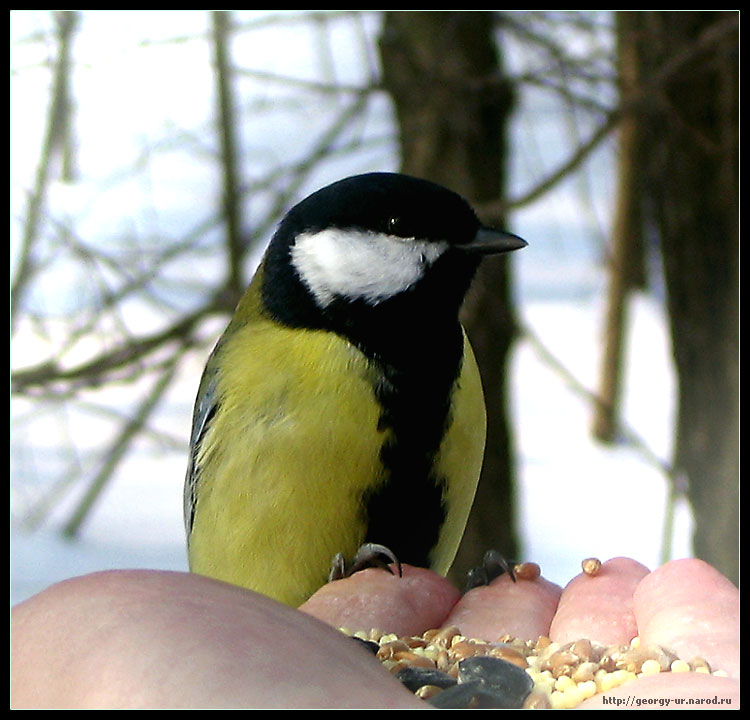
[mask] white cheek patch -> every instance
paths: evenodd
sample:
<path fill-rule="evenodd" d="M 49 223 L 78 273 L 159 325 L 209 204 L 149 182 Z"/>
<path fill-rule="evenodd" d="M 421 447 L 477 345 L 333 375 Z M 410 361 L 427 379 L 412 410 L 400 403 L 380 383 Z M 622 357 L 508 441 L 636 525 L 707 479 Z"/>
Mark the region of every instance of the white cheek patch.
<path fill-rule="evenodd" d="M 429 242 L 364 231 L 350 231 L 334 228 L 312 233 L 304 233 L 298 236 L 291 250 L 292 263 L 320 306 L 325 307 L 337 296 L 353 299 L 362 299 L 374 305 L 407 289 L 421 278 L 425 271 L 449 247 L 447 242 Z"/>

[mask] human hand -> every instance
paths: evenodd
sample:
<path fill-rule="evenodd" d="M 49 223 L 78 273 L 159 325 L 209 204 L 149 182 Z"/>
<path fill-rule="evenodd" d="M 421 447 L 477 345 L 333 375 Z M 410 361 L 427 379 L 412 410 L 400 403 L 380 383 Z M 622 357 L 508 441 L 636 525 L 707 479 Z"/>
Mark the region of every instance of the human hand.
<path fill-rule="evenodd" d="M 488 586 L 476 588 L 459 599 L 457 592 L 443 579 L 425 570 L 406 567 L 404 579 L 369 570 L 320 589 L 301 609 L 333 625 L 357 629 L 382 628 L 403 636 L 418 635 L 430 627 L 458 626 L 463 636 L 492 641 L 503 635 L 535 641 L 541 634 L 562 645 L 583 638 L 605 645 L 626 645 L 637 635 L 643 648 L 656 644 L 670 650 L 684 660 L 703 657 L 712 670 L 721 669 L 728 677 L 697 673 L 663 672 L 646 676 L 584 701 L 579 707 L 688 707 L 679 703 L 699 703 L 715 699 L 725 705 L 706 704 L 707 708 L 736 707 L 738 692 L 738 589 L 706 563 L 692 559 L 673 561 L 653 572 L 631 559 L 618 558 L 605 562 L 594 578 L 582 573 L 562 589 L 542 578 L 532 581 L 520 580 L 514 584 L 504 575 Z"/>
<path fill-rule="evenodd" d="M 738 593 L 736 588 L 708 565 L 695 560 L 675 561 L 651 573 L 635 562 L 620 559 L 607 562 L 595 578 L 577 577 L 563 591 L 543 579 L 511 583 L 507 577 L 461 596 L 446 580 L 429 571 L 405 566 L 402 579 L 380 570 L 367 570 L 324 587 L 298 611 L 246 590 L 196 575 L 153 571 L 124 571 L 99 573 L 63 582 L 15 607 L 12 614 L 12 707 L 36 708 L 428 708 L 381 667 L 378 660 L 330 625 L 366 628 L 379 627 L 403 636 L 443 625 L 459 625 L 466 636 L 494 638 L 500 633 L 532 638 L 544 633 L 563 642 L 583 634 L 611 642 L 628 641 L 636 631 L 644 641 L 661 643 L 687 658 L 700 653 L 713 667 L 725 670 L 729 676 L 665 673 L 636 680 L 606 694 L 611 698 L 664 699 L 727 698 L 736 708 L 738 696 Z M 602 705 L 604 696 L 596 696 L 581 706 Z"/>
<path fill-rule="evenodd" d="M 425 705 L 391 677 L 369 653 L 339 632 L 299 611 L 247 590 L 194 574 L 144 570 L 99 572 L 61 582 L 12 608 L 11 623 L 11 708 L 62 709 L 412 708 Z"/>

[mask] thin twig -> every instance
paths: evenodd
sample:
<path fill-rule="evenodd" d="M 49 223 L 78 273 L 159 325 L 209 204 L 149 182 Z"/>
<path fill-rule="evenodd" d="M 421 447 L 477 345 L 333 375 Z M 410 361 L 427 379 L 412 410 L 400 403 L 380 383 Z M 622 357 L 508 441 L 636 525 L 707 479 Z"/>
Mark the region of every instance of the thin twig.
<path fill-rule="evenodd" d="M 63 149 L 61 134 L 65 132 L 65 115 L 70 106 L 68 95 L 69 89 L 68 77 L 70 69 L 73 36 L 78 20 L 78 13 L 73 11 L 63 11 L 54 13 L 56 25 L 58 54 L 54 70 L 50 105 L 47 116 L 45 134 L 33 188 L 29 193 L 26 215 L 18 258 L 18 267 L 11 282 L 10 301 L 10 318 L 12 327 L 18 313 L 21 299 L 34 272 L 33 261 L 33 248 L 38 237 L 42 216 L 42 211 L 52 170 L 52 161 L 57 149 Z"/>
<path fill-rule="evenodd" d="M 670 59 L 658 72 L 653 74 L 621 101 L 620 105 L 607 113 L 587 139 L 572 151 L 569 157 L 528 190 L 515 198 L 503 199 L 477 204 L 477 209 L 481 216 L 488 219 L 505 217 L 509 210 L 520 208 L 536 200 L 555 186 L 583 163 L 602 142 L 607 139 L 625 114 L 638 111 L 658 97 L 662 89 L 682 71 L 686 65 L 713 48 L 737 30 L 738 20 L 737 16 L 733 15 L 718 21 L 706 30 L 682 53 Z"/>
<path fill-rule="evenodd" d="M 521 334 L 545 363 L 556 371 L 576 394 L 592 405 L 597 405 L 602 402 L 601 398 L 594 392 L 590 390 L 574 376 L 544 344 L 541 340 L 528 326 L 520 327 Z M 621 422 L 619 428 L 620 437 L 650 464 L 660 470 L 671 483 L 675 483 L 677 474 L 676 470 L 673 465 L 660 457 L 653 451 L 645 440 L 632 428 L 626 424 Z"/>
<path fill-rule="evenodd" d="M 62 532 L 65 537 L 72 538 L 78 534 L 81 526 L 88 516 L 101 493 L 110 480 L 128 450 L 133 439 L 142 429 L 170 385 L 174 377 L 179 364 L 178 360 L 179 356 L 175 356 L 174 360 L 170 365 L 161 375 L 152 390 L 141 404 L 133 418 L 123 426 L 120 432 L 108 451 L 105 455 L 103 464 L 99 471 L 92 480 L 85 494 L 68 521 L 64 526 Z"/>
<path fill-rule="evenodd" d="M 230 49 L 232 30 L 232 14 L 227 11 L 212 11 L 213 44 L 218 105 L 218 126 L 221 151 L 221 162 L 223 185 L 223 207 L 226 226 L 227 264 L 226 288 L 229 294 L 239 297 L 244 286 L 243 263 L 245 252 L 242 229 L 243 221 L 241 210 L 241 183 L 239 167 L 239 143 L 235 109 L 236 105 L 232 76 Z"/>
<path fill-rule="evenodd" d="M 109 375 L 137 361 L 154 352 L 170 341 L 192 342 L 192 331 L 200 321 L 217 311 L 218 305 L 212 300 L 168 327 L 153 334 L 130 340 L 118 347 L 91 360 L 70 368 L 62 368 L 53 360 L 14 373 L 11 378 L 11 390 L 16 393 L 27 392 L 37 387 L 42 387 L 61 381 L 88 386 L 93 386 L 105 382 Z"/>

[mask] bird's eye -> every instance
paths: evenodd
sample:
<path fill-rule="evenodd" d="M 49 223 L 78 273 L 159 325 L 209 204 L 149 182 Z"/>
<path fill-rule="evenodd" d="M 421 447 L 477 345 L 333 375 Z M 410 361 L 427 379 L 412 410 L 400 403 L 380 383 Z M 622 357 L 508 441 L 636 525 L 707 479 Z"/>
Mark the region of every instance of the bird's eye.
<path fill-rule="evenodd" d="M 388 219 L 387 223 L 387 227 L 389 232 L 394 232 L 398 231 L 400 224 L 401 226 L 401 219 L 397 216 L 393 216 Z"/>

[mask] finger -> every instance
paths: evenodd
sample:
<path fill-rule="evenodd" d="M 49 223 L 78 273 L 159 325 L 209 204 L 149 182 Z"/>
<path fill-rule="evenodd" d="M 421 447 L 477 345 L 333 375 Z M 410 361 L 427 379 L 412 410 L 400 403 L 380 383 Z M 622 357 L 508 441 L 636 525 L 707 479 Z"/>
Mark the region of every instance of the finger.
<path fill-rule="evenodd" d="M 670 562 L 659 568 L 643 579 L 636 589 L 634 596 L 634 607 L 642 643 L 659 645 L 668 648 L 688 662 L 696 656 L 704 657 L 712 670 L 722 669 L 733 677 L 738 677 L 739 647 L 739 591 L 729 580 L 703 561 L 695 559 L 684 559 Z"/>
<path fill-rule="evenodd" d="M 466 593 L 451 611 L 444 624 L 458 627 L 462 635 L 491 642 L 506 634 L 525 640 L 535 640 L 541 635 L 547 634 L 562 591 L 560 587 L 541 577 L 531 580 L 518 579 L 514 584 L 508 575 L 502 575 L 489 585 L 477 587 Z"/>
<path fill-rule="evenodd" d="M 584 638 L 607 645 L 628 643 L 639 633 L 633 612 L 633 594 L 638 584 L 649 571 L 645 566 L 628 558 L 614 558 L 602 564 L 597 574 L 593 576 L 583 573 L 572 579 L 564 589 L 554 618 L 549 631 L 551 640 L 564 643 Z"/>
<path fill-rule="evenodd" d="M 459 591 L 445 578 L 427 569 L 402 565 L 402 578 L 377 568 L 362 570 L 349 577 L 326 584 L 298 609 L 336 627 L 345 627 L 353 631 L 377 629 L 400 635 L 419 635 L 428 629 L 440 627 L 460 596 Z"/>

